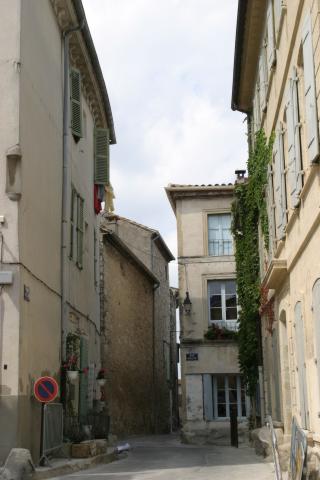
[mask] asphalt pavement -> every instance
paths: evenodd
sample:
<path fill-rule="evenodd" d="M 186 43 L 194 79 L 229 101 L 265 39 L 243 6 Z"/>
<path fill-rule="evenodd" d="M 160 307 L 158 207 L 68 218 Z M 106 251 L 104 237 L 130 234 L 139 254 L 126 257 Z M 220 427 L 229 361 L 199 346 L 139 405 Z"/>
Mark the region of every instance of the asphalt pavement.
<path fill-rule="evenodd" d="M 57 477 L 72 480 L 168 480 L 274 480 L 273 465 L 264 461 L 261 457 L 256 456 L 252 448 L 245 446 L 239 448 L 218 446 L 194 446 L 181 444 L 178 436 L 169 435 L 161 436 L 137 437 L 130 438 L 121 443 L 129 442 L 131 448 L 129 452 L 119 454 L 117 461 L 106 465 L 102 464 L 94 468 L 63 477 Z"/>

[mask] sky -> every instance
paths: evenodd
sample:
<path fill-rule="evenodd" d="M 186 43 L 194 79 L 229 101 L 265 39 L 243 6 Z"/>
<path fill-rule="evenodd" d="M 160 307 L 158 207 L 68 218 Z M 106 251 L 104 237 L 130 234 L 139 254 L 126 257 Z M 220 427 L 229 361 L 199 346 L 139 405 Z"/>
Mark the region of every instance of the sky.
<path fill-rule="evenodd" d="M 247 153 L 246 138 L 246 126 L 244 115 L 230 110 L 237 6 L 237 0 L 83 0 L 89 26 L 96 48 L 108 91 L 114 120 L 117 143 L 110 148 L 111 180 L 115 193 L 115 213 L 159 230 L 174 255 L 177 256 L 175 217 L 163 188 L 170 183 L 193 184 L 227 183 L 235 181 L 234 169 L 246 168 Z M 177 286 L 177 260 L 170 265 L 170 280 L 172 286 Z"/>

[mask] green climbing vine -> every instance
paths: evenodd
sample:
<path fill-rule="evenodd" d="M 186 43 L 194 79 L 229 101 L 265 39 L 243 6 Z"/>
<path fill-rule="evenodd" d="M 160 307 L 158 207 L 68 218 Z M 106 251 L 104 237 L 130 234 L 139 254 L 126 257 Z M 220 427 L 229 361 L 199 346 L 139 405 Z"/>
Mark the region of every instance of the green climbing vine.
<path fill-rule="evenodd" d="M 235 239 L 238 301 L 240 306 L 238 339 L 239 347 L 239 358 L 240 368 L 246 384 L 248 393 L 252 398 L 255 394 L 258 379 L 259 351 L 259 327 L 260 317 L 259 313 L 260 299 L 259 224 L 260 224 L 266 247 L 269 241 L 268 220 L 265 197 L 265 190 L 267 183 L 267 168 L 272 156 L 273 135 L 268 141 L 262 129 L 256 133 L 254 149 L 250 152 L 248 162 L 248 181 L 235 187 L 235 198 L 232 208 L 233 219 L 232 224 L 232 232 Z"/>

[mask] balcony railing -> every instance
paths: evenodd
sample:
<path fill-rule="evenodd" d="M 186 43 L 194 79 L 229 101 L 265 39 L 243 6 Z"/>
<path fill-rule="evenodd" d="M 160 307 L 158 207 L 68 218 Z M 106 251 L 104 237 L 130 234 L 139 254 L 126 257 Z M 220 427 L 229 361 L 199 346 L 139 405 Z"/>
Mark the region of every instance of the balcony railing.
<path fill-rule="evenodd" d="M 223 321 L 225 320 L 221 320 L 219 321 L 211 321 L 211 324 L 218 326 L 220 328 L 225 328 L 232 331 L 238 331 L 238 324 L 237 320 L 231 320 Z"/>

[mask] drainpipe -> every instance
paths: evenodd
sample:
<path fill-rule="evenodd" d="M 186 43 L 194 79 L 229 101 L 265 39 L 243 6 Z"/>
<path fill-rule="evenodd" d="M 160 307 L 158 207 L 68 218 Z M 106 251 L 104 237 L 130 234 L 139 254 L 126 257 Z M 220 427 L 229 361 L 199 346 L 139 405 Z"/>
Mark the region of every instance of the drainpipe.
<path fill-rule="evenodd" d="M 69 91 L 69 38 L 70 34 L 83 28 L 84 24 L 84 19 L 82 24 L 71 28 L 63 32 L 64 66 L 64 79 L 63 83 L 64 87 L 63 102 L 63 153 L 62 151 L 63 161 L 62 188 L 61 239 L 61 353 L 60 353 L 62 362 L 65 358 L 65 353 L 67 322 L 67 313 L 68 269 L 68 256 L 67 252 L 68 240 L 68 212 L 70 192 L 70 169 L 68 151 L 69 123 L 70 119 L 69 104 L 70 106 Z"/>
<path fill-rule="evenodd" d="M 157 401 L 155 389 L 156 381 L 156 367 L 155 363 L 156 361 L 155 348 L 156 344 L 155 337 L 156 333 L 155 331 L 156 311 L 155 296 L 155 292 L 159 287 L 161 283 L 156 283 L 153 287 L 153 298 L 152 333 L 152 357 L 153 355 L 152 361 L 153 369 L 152 373 L 153 395 L 153 406 L 154 428 L 154 433 L 156 433 L 156 428 L 157 408 L 156 410 Z M 155 234 L 155 235 L 151 237 L 151 270 L 154 274 L 154 243 L 160 236 L 159 234 Z"/>

